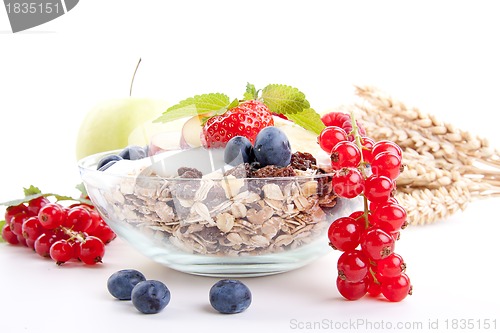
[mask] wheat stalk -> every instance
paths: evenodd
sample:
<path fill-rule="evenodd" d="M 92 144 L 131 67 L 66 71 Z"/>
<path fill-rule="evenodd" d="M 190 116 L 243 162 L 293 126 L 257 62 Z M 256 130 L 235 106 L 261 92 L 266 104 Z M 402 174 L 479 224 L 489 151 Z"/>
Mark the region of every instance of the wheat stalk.
<path fill-rule="evenodd" d="M 373 87 L 356 87 L 356 100 L 353 104 L 341 106 L 336 110 L 346 112 L 353 111 L 374 140 L 390 140 L 396 142 L 403 150 L 403 162 L 406 168 L 397 179 L 397 200 L 408 210 L 408 221 L 411 225 L 432 223 L 443 220 L 460 210 L 465 209 L 468 203 L 475 199 L 496 196 L 500 196 L 500 153 L 490 146 L 487 140 L 463 130 L 458 129 L 448 123 L 442 122 L 432 115 L 428 115 L 414 107 L 410 107 Z"/>

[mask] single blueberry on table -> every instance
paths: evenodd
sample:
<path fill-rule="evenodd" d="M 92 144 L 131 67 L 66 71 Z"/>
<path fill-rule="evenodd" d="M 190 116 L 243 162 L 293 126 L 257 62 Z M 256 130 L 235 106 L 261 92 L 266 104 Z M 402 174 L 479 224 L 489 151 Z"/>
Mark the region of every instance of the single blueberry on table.
<path fill-rule="evenodd" d="M 256 161 L 258 161 L 262 167 L 269 165 L 275 165 L 281 167 L 289 166 L 291 159 L 291 147 L 288 139 L 285 133 L 280 129 L 272 125 L 261 130 L 256 137 L 254 145 L 254 152 Z"/>
<path fill-rule="evenodd" d="M 143 147 L 137 146 L 131 145 L 133 146 L 128 146 L 122 150 L 119 154 L 123 159 L 130 160 L 134 160 L 141 159 L 147 157 L 147 152 L 145 148 Z"/>
<path fill-rule="evenodd" d="M 250 306 L 252 299 L 251 293 L 248 287 L 239 280 L 221 280 L 214 284 L 210 290 L 209 295 L 210 303 L 214 309 L 223 314 L 233 314 L 242 312 Z"/>
<path fill-rule="evenodd" d="M 137 310 L 145 314 L 153 314 L 158 313 L 166 307 L 170 301 L 171 295 L 169 290 L 165 284 L 160 281 L 154 280 L 147 280 L 138 283 L 132 290 L 131 299 L 133 304 Z"/>
<path fill-rule="evenodd" d="M 249 139 L 243 136 L 235 136 L 228 141 L 224 150 L 224 162 L 230 165 L 236 166 L 242 163 L 251 163 L 254 159 L 253 147 Z"/>
<path fill-rule="evenodd" d="M 105 156 L 99 160 L 98 164 L 97 165 L 97 170 L 102 171 L 104 171 L 105 170 L 118 161 L 123 159 L 121 156 L 114 154 L 106 156 Z"/>
<path fill-rule="evenodd" d="M 136 270 L 132 269 L 124 269 L 114 273 L 108 278 L 107 285 L 108 290 L 112 296 L 120 300 L 130 300 L 132 291 L 135 286 L 140 282 L 146 280 L 145 276 L 140 272 Z"/>

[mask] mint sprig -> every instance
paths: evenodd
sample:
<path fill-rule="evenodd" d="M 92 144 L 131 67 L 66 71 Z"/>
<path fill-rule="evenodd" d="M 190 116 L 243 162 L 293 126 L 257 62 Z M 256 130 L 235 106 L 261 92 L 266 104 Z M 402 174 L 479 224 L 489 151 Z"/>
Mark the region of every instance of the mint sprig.
<path fill-rule="evenodd" d="M 208 114 L 215 115 L 224 113 L 233 103 L 227 95 L 220 93 L 210 93 L 208 94 L 196 95 L 196 96 L 188 98 L 168 108 L 161 116 L 154 120 L 154 122 L 161 122 L 163 123 L 191 116 Z"/>
<path fill-rule="evenodd" d="M 311 107 L 303 92 L 294 87 L 282 84 L 270 84 L 261 90 L 256 88 L 253 84 L 247 83 L 245 92 L 243 96 L 243 100 L 259 100 L 266 104 L 271 112 L 284 115 L 289 119 L 306 129 L 318 134 L 325 127 L 321 120 L 319 115 Z M 203 115 L 208 117 L 222 114 L 227 110 L 237 106 L 241 102 L 237 99 L 231 100 L 227 95 L 220 93 L 209 93 L 188 98 L 170 107 L 159 117 L 153 122 L 167 122 L 187 117 L 198 115 Z"/>
<path fill-rule="evenodd" d="M 271 111 L 280 114 L 287 115 L 298 113 L 310 108 L 310 103 L 305 99 L 305 94 L 296 88 L 290 86 L 278 84 L 270 84 L 263 89 L 261 98 Z"/>
<path fill-rule="evenodd" d="M 5 220 L 1 220 L 0 223 L 0 230 L 2 230 L 4 225 L 5 225 L 6 221 Z M 0 232 L 0 243 L 5 242 L 5 241 L 2 237 Z"/>

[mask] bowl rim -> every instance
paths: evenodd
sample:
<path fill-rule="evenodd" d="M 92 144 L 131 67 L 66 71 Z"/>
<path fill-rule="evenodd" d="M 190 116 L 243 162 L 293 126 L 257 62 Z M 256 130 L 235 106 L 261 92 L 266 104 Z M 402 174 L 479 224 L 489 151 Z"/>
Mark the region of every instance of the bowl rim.
<path fill-rule="evenodd" d="M 90 168 L 89 165 L 95 165 L 98 157 L 102 157 L 120 152 L 123 149 L 118 149 L 114 150 L 110 150 L 89 155 L 78 160 L 77 163 L 80 172 L 90 172 L 113 177 L 117 177 L 125 179 L 138 179 L 184 181 L 205 181 L 209 180 L 216 181 L 229 181 L 233 179 L 225 176 L 218 178 L 211 177 L 193 178 L 184 178 L 176 176 L 169 177 L 158 175 L 149 175 L 133 174 L 127 175 L 125 174 L 99 171 L 94 168 Z M 279 181 L 302 180 L 306 181 L 309 180 L 319 179 L 336 176 L 335 170 L 326 171 L 319 173 L 317 172 L 306 175 L 271 177 L 235 177 L 234 179 L 237 180 L 242 179 L 246 181 Z M 95 163 L 90 163 L 91 160 Z M 145 158 L 151 157 L 149 156 Z"/>

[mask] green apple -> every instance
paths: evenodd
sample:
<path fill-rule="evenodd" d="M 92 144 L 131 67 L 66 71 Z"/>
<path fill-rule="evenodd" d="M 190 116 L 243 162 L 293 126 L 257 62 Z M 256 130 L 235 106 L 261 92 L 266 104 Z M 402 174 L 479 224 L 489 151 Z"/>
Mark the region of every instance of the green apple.
<path fill-rule="evenodd" d="M 130 144 L 129 139 L 130 134 L 138 127 L 147 122 L 151 122 L 167 109 L 168 105 L 165 101 L 153 99 L 141 98 L 125 98 L 106 101 L 97 105 L 88 112 L 81 124 L 78 132 L 76 144 L 76 157 L 79 159 L 92 154 L 105 151 L 123 148 Z"/>

